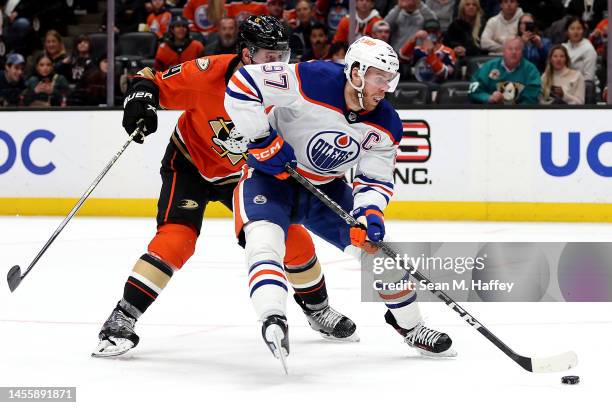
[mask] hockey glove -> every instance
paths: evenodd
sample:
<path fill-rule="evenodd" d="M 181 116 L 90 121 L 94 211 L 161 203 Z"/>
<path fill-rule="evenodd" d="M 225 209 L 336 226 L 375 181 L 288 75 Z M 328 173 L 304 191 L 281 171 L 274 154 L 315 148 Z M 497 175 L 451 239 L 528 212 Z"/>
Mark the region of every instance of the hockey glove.
<path fill-rule="evenodd" d="M 279 179 L 284 180 L 290 176 L 285 170 L 285 164 L 296 160 L 293 148 L 287 143 L 284 140 L 272 127 L 268 136 L 262 139 L 248 144 L 249 154 L 247 162 L 249 166 L 266 174 L 274 176 Z"/>
<path fill-rule="evenodd" d="M 142 126 L 142 131 L 133 140 L 138 143 L 142 144 L 144 140 L 144 136 L 155 132 L 158 126 L 157 111 L 159 96 L 159 91 L 156 85 L 152 81 L 144 79 L 139 79 L 128 92 L 124 102 L 124 112 L 122 124 L 126 131 L 130 134 L 135 131 L 138 126 Z"/>
<path fill-rule="evenodd" d="M 350 232 L 350 238 L 353 245 L 361 248 L 369 252 L 372 246 L 366 242 L 366 238 L 375 243 L 383 240 L 385 233 L 384 218 L 383 214 L 377 206 L 372 205 L 365 207 L 359 207 L 353 211 L 353 215 L 362 226 L 351 227 Z"/>

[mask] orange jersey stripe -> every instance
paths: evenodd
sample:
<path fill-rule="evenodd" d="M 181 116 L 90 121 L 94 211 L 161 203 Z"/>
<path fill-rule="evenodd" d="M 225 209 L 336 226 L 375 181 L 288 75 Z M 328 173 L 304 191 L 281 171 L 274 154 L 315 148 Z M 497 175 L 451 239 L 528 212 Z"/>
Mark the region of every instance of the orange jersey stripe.
<path fill-rule="evenodd" d="M 259 99 L 258 96 L 253 93 L 250 88 L 249 88 L 244 84 L 238 80 L 235 76 L 232 76 L 230 80 L 234 84 L 240 89 L 244 92 L 252 96 L 257 99 Z"/>
<path fill-rule="evenodd" d="M 172 200 L 173 202 L 177 174 L 175 169 L 174 168 L 174 161 L 178 152 L 175 151 L 170 162 L 170 165 L 173 172 L 173 178 L 170 195 L 164 219 L 164 222 L 167 222 L 169 214 L 170 209 L 172 205 Z"/>
<path fill-rule="evenodd" d="M 264 269 L 259 271 L 252 276 L 249 281 L 249 285 L 251 285 L 252 284 L 254 280 L 263 275 L 274 275 L 279 277 L 285 280 L 285 275 L 277 271 Z"/>

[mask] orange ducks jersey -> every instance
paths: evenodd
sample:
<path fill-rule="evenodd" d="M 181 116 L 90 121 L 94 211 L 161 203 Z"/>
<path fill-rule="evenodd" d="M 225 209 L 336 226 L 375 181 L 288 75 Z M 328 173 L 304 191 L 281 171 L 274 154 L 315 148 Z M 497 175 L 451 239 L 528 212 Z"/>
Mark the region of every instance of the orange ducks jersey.
<path fill-rule="evenodd" d="M 166 109 L 185 110 L 178 120 L 176 130 L 172 136 L 179 149 L 198 169 L 200 173 L 207 181 L 218 184 L 238 181 L 241 168 L 247 161 L 247 140 L 234 130 L 234 125 L 223 107 L 227 80 L 232 74 L 239 61 L 235 54 L 212 56 L 189 61 L 172 67 L 166 71 L 153 74 L 150 70 L 143 70 L 139 75 L 153 81 L 159 89 L 160 106 Z"/>

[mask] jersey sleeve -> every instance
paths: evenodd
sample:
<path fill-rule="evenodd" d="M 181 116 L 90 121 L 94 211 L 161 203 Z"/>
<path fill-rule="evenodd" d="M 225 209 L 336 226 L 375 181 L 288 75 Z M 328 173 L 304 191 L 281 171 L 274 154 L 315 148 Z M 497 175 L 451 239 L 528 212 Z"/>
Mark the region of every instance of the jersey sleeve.
<path fill-rule="evenodd" d="M 402 122 L 394 111 L 394 115 L 387 129 L 378 128 L 383 139 L 373 144 L 369 150 L 364 150 L 358 162 L 353 183 L 354 209 L 371 205 L 375 205 L 383 211 L 388 204 L 393 194 L 394 186 L 394 174 L 397 150 L 397 147 L 402 137 Z"/>
<path fill-rule="evenodd" d="M 198 60 L 192 60 L 174 66 L 165 71 L 156 73 L 152 80 L 156 84 L 159 89 L 160 101 L 160 106 L 166 109 L 187 110 L 194 109 L 206 96 L 211 94 L 210 86 L 206 78 L 208 73 L 198 65 Z"/>
<path fill-rule="evenodd" d="M 254 140 L 268 135 L 270 126 L 266 114 L 275 106 L 289 107 L 300 100 L 299 85 L 293 64 L 275 63 L 257 65 L 251 65 L 243 67 L 234 73 L 228 84 L 224 102 L 225 108 L 238 130 L 250 140 Z"/>

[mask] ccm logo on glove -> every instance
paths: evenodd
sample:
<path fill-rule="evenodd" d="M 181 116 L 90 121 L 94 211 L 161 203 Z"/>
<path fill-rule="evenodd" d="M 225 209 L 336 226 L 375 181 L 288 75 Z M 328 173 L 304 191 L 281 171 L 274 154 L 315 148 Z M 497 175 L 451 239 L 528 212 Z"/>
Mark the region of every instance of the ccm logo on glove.
<path fill-rule="evenodd" d="M 263 148 L 258 148 L 252 149 L 248 152 L 252 155 L 259 161 L 264 161 L 275 156 L 281 149 L 284 143 L 284 141 L 280 135 L 277 135 L 275 139 L 271 143 L 271 144 Z"/>

